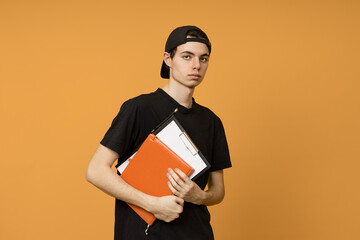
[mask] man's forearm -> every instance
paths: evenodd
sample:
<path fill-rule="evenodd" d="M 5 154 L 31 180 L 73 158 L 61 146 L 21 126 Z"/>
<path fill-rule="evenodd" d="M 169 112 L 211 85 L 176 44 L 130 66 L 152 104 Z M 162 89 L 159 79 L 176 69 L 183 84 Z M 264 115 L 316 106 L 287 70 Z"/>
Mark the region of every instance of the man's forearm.
<path fill-rule="evenodd" d="M 223 200 L 224 196 L 224 190 L 220 188 L 218 188 L 212 187 L 214 188 L 208 187 L 210 188 L 207 191 L 203 191 L 201 198 L 202 199 L 200 204 L 206 205 L 209 206 L 214 205 L 219 203 Z"/>
<path fill-rule="evenodd" d="M 204 192 L 204 200 L 203 198 L 202 204 L 210 206 L 210 205 L 214 205 L 220 203 L 223 199 L 225 194 L 225 190 L 223 176 L 223 172 L 222 170 L 218 170 L 210 173 L 208 185 L 208 190 Z"/>
<path fill-rule="evenodd" d="M 95 186 L 109 195 L 126 202 L 143 208 L 148 211 L 151 209 L 151 204 L 155 199 L 151 196 L 144 193 L 134 188 L 128 184 L 108 166 L 89 166 L 86 176 L 87 180 Z"/>
<path fill-rule="evenodd" d="M 104 166 L 93 168 L 90 166 L 87 173 L 87 180 L 100 189 L 106 193 L 118 199 L 126 202 L 140 207 L 153 214 L 157 218 L 166 222 L 170 222 L 179 217 L 180 214 L 183 210 L 183 199 L 177 197 L 172 195 L 170 196 L 159 197 L 151 196 L 140 191 L 136 189 L 128 184 L 109 167 Z"/>

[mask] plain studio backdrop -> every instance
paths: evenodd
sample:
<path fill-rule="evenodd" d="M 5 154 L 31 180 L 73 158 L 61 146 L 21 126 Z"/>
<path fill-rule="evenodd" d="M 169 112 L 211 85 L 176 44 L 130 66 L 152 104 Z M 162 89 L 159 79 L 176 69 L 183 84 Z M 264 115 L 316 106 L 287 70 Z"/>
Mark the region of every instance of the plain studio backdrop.
<path fill-rule="evenodd" d="M 360 83 L 359 50 L 360 34 L 360 1 L 256 1 L 189 1 L 79 1 L 12 1 L 0 0 L 0 129 L 1 137 L 0 188 L 0 240 L 29 239 L 113 239 L 114 200 L 85 181 L 87 164 L 123 102 L 129 98 L 156 90 L 167 82 L 159 76 L 166 37 L 175 27 L 192 24 L 200 27 L 209 35 L 213 48 L 206 78 L 195 92 L 195 101 L 212 109 L 223 121 L 227 135 L 233 167 L 225 171 L 226 196 L 221 204 L 209 208 L 216 239 L 273 240 L 360 240 L 360 162 Z"/>

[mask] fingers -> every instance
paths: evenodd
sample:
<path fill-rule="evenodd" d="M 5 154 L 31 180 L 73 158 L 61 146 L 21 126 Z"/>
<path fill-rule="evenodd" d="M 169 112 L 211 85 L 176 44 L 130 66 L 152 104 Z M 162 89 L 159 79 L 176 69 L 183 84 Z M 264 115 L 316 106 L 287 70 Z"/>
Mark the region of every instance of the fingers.
<path fill-rule="evenodd" d="M 185 182 L 185 184 L 189 184 L 189 182 L 191 182 L 190 178 L 183 172 L 179 169 L 176 168 L 175 171 L 170 168 L 168 170 L 168 175 L 169 173 L 172 178 L 181 186 L 183 186 Z"/>
<path fill-rule="evenodd" d="M 170 222 L 178 218 L 183 211 L 184 200 L 178 197 L 174 196 L 164 196 L 157 199 L 159 200 L 157 205 L 156 206 L 155 211 L 151 211 L 155 216 L 157 218 L 166 222 Z"/>
<path fill-rule="evenodd" d="M 167 175 L 170 182 L 173 187 L 178 191 L 179 191 L 185 186 L 185 182 L 171 169 L 169 169 Z"/>
<path fill-rule="evenodd" d="M 188 183 L 191 181 L 189 177 L 183 172 L 179 169 L 176 168 L 175 171 L 181 178 L 183 181 L 183 182 Z"/>
<path fill-rule="evenodd" d="M 185 205 L 184 204 L 184 200 L 182 198 L 178 197 L 175 196 L 175 199 L 176 203 L 177 203 L 181 206 Z"/>
<path fill-rule="evenodd" d="M 167 175 L 169 180 L 168 185 L 169 188 L 175 196 L 179 197 L 187 201 L 192 201 L 190 200 L 194 197 L 195 191 L 195 186 L 196 184 L 191 180 L 190 180 L 188 176 L 180 170 L 176 168 L 174 172 L 172 169 L 169 169 Z"/>
<path fill-rule="evenodd" d="M 179 191 L 178 191 L 173 187 L 171 182 L 169 180 L 168 185 L 168 186 L 174 195 L 177 196 L 179 195 Z"/>

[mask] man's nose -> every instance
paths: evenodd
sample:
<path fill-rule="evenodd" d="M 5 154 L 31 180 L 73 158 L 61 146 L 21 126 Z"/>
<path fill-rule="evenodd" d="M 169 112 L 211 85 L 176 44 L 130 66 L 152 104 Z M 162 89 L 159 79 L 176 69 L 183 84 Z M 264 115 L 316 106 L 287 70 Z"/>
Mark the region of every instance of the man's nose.
<path fill-rule="evenodd" d="M 200 63 L 200 59 L 195 57 L 193 59 L 193 68 L 196 69 L 200 69 L 201 64 Z"/>

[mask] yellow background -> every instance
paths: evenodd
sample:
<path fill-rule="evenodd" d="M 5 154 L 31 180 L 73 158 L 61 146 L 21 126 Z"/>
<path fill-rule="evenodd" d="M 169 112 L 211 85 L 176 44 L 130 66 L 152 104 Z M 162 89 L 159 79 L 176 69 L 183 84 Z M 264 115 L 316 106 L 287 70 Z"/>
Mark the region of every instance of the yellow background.
<path fill-rule="evenodd" d="M 124 100 L 140 94 L 153 91 L 166 83 L 159 75 L 165 41 L 171 30 L 180 25 L 194 24 L 202 28 L 209 36 L 214 46 L 207 76 L 195 93 L 196 101 L 210 108 L 221 118 L 225 126 L 234 167 L 225 171 L 226 197 L 221 204 L 210 208 L 216 239 L 273 240 L 319 240 L 360 239 L 360 163 L 360 97 L 359 43 L 360 39 L 360 1 L 229 1 L 84 1 L 10 1 L 0 0 L 0 111 L 1 116 L 0 209 L 0 239 L 113 239 L 114 200 L 85 181 L 87 164 Z"/>

